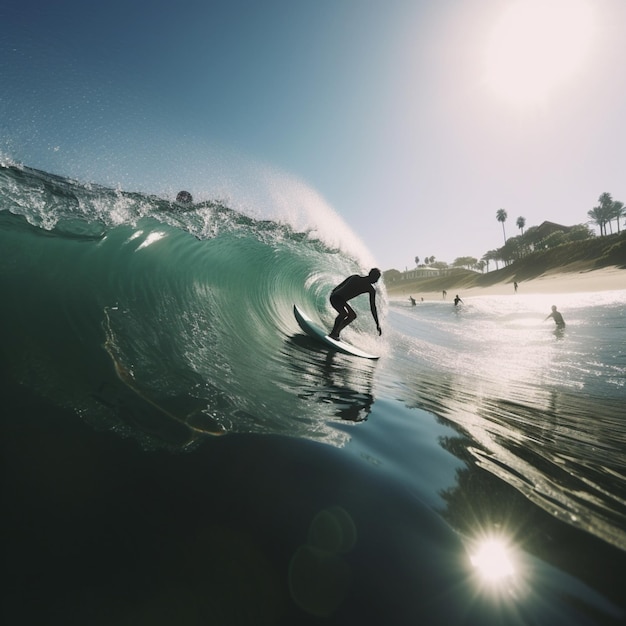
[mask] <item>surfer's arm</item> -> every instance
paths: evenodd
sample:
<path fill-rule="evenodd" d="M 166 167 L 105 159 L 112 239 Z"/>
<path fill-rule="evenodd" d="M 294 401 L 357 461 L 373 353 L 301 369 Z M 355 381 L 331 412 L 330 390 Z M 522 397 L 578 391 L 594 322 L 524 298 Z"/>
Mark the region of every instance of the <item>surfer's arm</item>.
<path fill-rule="evenodd" d="M 373 287 L 370 293 L 370 305 L 371 313 L 376 324 L 376 327 L 379 335 L 383 334 L 379 323 L 377 312 L 376 303 L 375 304 L 376 293 Z"/>

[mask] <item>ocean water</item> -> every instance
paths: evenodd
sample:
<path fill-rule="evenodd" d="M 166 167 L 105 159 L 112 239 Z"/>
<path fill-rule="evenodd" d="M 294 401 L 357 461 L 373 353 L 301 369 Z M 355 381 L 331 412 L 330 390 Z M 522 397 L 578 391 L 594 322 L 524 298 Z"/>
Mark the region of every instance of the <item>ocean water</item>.
<path fill-rule="evenodd" d="M 331 288 L 349 274 L 368 270 L 368 259 L 321 235 L 323 227 L 303 229 L 287 221 L 254 218 L 219 203 L 205 202 L 188 211 L 156 197 L 85 184 L 12 164 L 0 166 L 0 246 L 2 417 L 2 532 L 4 581 L 0 612 L 6 624 L 620 624 L 626 621 L 623 573 L 626 562 L 626 290 L 541 297 L 523 294 L 469 298 L 458 308 L 449 300 L 410 303 L 389 299 L 379 284 L 382 337 L 377 337 L 365 297 L 354 302 L 360 317 L 342 337 L 382 357 L 374 363 L 331 352 L 301 333 L 291 311 L 295 302 L 328 327 L 334 318 L 326 299 Z M 568 324 L 560 332 L 546 316 L 555 303 Z"/>

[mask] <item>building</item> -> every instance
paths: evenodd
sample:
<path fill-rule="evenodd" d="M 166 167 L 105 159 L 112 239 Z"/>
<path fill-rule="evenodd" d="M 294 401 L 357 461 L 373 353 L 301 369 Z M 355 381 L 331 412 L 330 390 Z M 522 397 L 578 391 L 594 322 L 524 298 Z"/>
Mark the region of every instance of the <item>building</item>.
<path fill-rule="evenodd" d="M 403 282 L 427 278 L 438 277 L 443 275 L 447 275 L 450 271 L 449 269 L 441 269 L 425 266 L 420 266 L 404 272 L 400 272 L 396 270 L 391 270 L 384 272 L 384 280 L 386 284 L 391 284 L 399 282 Z"/>

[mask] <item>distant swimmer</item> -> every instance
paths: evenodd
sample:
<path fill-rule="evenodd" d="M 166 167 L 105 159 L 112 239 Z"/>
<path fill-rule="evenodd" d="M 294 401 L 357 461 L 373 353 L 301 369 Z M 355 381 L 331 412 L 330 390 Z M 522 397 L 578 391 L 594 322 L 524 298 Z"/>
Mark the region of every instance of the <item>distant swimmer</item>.
<path fill-rule="evenodd" d="M 514 284 L 514 292 L 517 293 L 518 289 L 518 283 L 516 282 L 512 283 Z"/>
<path fill-rule="evenodd" d="M 330 296 L 330 302 L 333 307 L 339 314 L 336 318 L 333 329 L 329 336 L 334 339 L 339 341 L 340 332 L 357 318 L 356 312 L 349 306 L 347 302 L 357 296 L 362 294 L 369 293 L 370 308 L 379 336 L 382 332 L 379 323 L 375 301 L 376 295 L 376 291 L 373 285 L 379 280 L 381 273 L 379 269 L 373 267 L 367 276 L 352 275 L 347 278 L 340 284 L 333 289 Z"/>
<path fill-rule="evenodd" d="M 193 198 L 190 192 L 182 190 L 177 194 L 176 198 L 176 202 L 183 204 L 190 204 L 193 202 Z"/>
<path fill-rule="evenodd" d="M 411 296 L 409 296 L 409 300 L 412 306 L 416 306 L 416 300 Z"/>
<path fill-rule="evenodd" d="M 549 318 L 553 318 L 558 329 L 559 328 L 565 328 L 565 323 L 563 317 L 561 313 L 557 311 L 557 307 L 554 305 L 551 306 L 552 312 L 546 317 L 544 321 L 548 320 Z"/>
<path fill-rule="evenodd" d="M 463 302 L 459 296 L 458 294 L 457 294 L 454 299 L 454 304 L 456 307 L 459 303 L 463 303 Z"/>
<path fill-rule="evenodd" d="M 447 291 L 444 289 L 442 292 L 443 299 L 445 300 L 447 296 Z"/>

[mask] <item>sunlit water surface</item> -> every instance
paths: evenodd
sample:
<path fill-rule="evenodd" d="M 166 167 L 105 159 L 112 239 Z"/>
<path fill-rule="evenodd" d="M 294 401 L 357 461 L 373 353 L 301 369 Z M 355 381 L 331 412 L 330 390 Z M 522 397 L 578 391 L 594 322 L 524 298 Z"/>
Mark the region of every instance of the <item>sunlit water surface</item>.
<path fill-rule="evenodd" d="M 507 482 L 545 510 L 626 549 L 626 426 L 623 407 L 626 400 L 626 291 L 560 295 L 556 298 L 542 295 L 488 296 L 469 298 L 457 308 L 449 301 L 419 302 L 416 306 L 392 301 L 389 319 L 395 332 L 392 339 L 394 370 L 400 373 L 402 396 L 416 406 L 422 407 L 458 426 L 474 442 L 470 449 L 476 463 Z M 566 327 L 559 330 L 551 319 L 545 319 L 554 303 L 565 317 Z"/>

